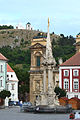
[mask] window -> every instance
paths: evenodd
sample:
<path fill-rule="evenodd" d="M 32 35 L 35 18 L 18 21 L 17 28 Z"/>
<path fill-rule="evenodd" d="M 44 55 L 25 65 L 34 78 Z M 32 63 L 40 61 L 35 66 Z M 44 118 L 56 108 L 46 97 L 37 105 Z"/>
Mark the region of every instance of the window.
<path fill-rule="evenodd" d="M 3 83 L 1 79 L 0 81 L 0 87 L 4 86 L 3 85 Z"/>
<path fill-rule="evenodd" d="M 9 75 L 6 76 L 9 77 Z"/>
<path fill-rule="evenodd" d="M 68 70 L 64 70 L 64 76 L 69 76 L 69 71 Z"/>
<path fill-rule="evenodd" d="M 74 76 L 78 76 L 79 72 L 78 70 L 74 70 L 73 73 Z"/>
<path fill-rule="evenodd" d="M 73 82 L 74 86 L 74 89 L 78 89 L 79 87 L 78 79 L 74 79 L 74 84 Z"/>
<path fill-rule="evenodd" d="M 9 84 L 7 84 L 7 90 L 9 90 Z"/>
<path fill-rule="evenodd" d="M 13 75 L 10 76 L 13 77 Z"/>
<path fill-rule="evenodd" d="M 78 98 L 78 95 L 75 95 L 73 96 Z"/>
<path fill-rule="evenodd" d="M 0 65 L 0 72 L 3 72 L 3 65 Z"/>
<path fill-rule="evenodd" d="M 16 84 L 12 84 L 12 90 L 14 90 L 14 85 Z"/>
<path fill-rule="evenodd" d="M 27 26 L 30 27 L 30 25 Z"/>
<path fill-rule="evenodd" d="M 37 66 L 40 67 L 40 56 L 37 56 Z"/>
<path fill-rule="evenodd" d="M 64 89 L 67 89 L 65 90 L 69 89 L 69 83 L 68 79 L 64 79 Z"/>

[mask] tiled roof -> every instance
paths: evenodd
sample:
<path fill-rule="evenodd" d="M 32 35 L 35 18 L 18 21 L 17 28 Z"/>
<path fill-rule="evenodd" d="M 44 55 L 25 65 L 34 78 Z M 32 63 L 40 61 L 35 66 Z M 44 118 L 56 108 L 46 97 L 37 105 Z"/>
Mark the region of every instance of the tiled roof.
<path fill-rule="evenodd" d="M 76 97 L 71 97 L 73 98 L 69 99 L 69 101 L 73 99 L 73 100 L 80 101 L 80 99 Z"/>
<path fill-rule="evenodd" d="M 62 99 L 66 101 L 68 101 L 68 98 L 66 97 L 62 97 L 59 99 Z"/>
<path fill-rule="evenodd" d="M 69 59 L 60 65 L 61 66 L 80 66 L 80 52 L 79 52 L 74 55 Z"/>
<path fill-rule="evenodd" d="M 8 61 L 8 59 L 0 53 L 0 60 Z"/>
<path fill-rule="evenodd" d="M 14 71 L 9 65 L 8 63 L 7 65 L 7 72 L 14 72 Z"/>

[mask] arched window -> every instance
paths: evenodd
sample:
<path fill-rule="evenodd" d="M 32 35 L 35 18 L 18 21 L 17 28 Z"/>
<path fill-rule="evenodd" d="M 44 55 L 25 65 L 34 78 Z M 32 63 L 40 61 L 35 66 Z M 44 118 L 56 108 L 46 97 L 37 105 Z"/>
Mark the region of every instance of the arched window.
<path fill-rule="evenodd" d="M 42 55 L 40 52 L 36 52 L 34 55 L 35 59 L 35 65 L 38 67 L 40 67 L 41 63 L 41 59 Z"/>
<path fill-rule="evenodd" d="M 38 67 L 40 67 L 40 56 L 36 56 L 36 62 Z"/>

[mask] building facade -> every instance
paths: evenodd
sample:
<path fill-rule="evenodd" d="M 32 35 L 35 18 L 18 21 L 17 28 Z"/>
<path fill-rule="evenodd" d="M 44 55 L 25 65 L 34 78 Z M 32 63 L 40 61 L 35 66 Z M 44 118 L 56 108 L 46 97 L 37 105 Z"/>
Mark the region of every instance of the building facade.
<path fill-rule="evenodd" d="M 80 32 L 77 36 L 76 34 L 76 43 L 74 44 L 76 47 L 76 52 L 80 52 Z"/>
<path fill-rule="evenodd" d="M 80 52 L 77 53 L 65 62 L 64 63 L 60 65 L 59 70 L 59 85 L 61 88 L 66 90 L 67 92 L 67 96 L 68 98 L 77 97 L 80 99 Z"/>
<path fill-rule="evenodd" d="M 43 55 L 45 51 L 46 39 L 47 38 L 41 37 L 35 37 L 31 42 L 31 49 L 30 47 L 31 51 L 31 61 L 30 76 L 30 101 L 33 103 L 35 103 L 35 101 L 38 97 L 38 96 L 40 93 L 42 89 L 42 83 L 43 75 L 43 71 L 42 64 L 41 64 L 43 60 Z"/>
<path fill-rule="evenodd" d="M 24 29 L 24 28 L 20 22 L 16 27 L 16 29 Z"/>
<path fill-rule="evenodd" d="M 18 101 L 18 79 L 14 71 L 9 65 L 8 63 L 7 65 L 7 79 L 6 88 L 9 92 L 10 90 L 11 96 L 10 95 L 9 100 L 14 101 Z"/>
<path fill-rule="evenodd" d="M 6 82 L 7 70 L 7 61 L 9 60 L 0 53 L 0 91 L 3 91 L 1 90 L 6 89 Z"/>
<path fill-rule="evenodd" d="M 9 92 L 11 93 L 10 100 L 13 101 L 18 101 L 18 79 L 15 73 L 12 69 L 8 64 L 7 61 L 9 60 L 0 53 L 0 91 L 5 90 L 11 91 Z"/>
<path fill-rule="evenodd" d="M 31 23 L 28 22 L 26 25 L 26 29 L 28 30 L 32 30 Z"/>

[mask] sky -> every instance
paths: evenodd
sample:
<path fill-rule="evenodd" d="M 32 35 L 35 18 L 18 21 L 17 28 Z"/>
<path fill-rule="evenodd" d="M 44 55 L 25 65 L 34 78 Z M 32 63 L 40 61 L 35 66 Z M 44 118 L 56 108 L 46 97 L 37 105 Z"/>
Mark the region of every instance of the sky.
<path fill-rule="evenodd" d="M 48 16 L 50 19 L 50 32 L 54 32 L 56 34 L 64 34 L 65 36 L 69 35 L 67 36 L 71 35 L 75 37 L 80 31 L 80 0 L 0 0 L 0 24 L 5 25 L 13 25 L 14 27 L 18 24 L 21 23 L 26 29 L 26 23 L 30 22 L 34 30 L 35 30 L 39 29 L 40 31 L 47 32 Z"/>

